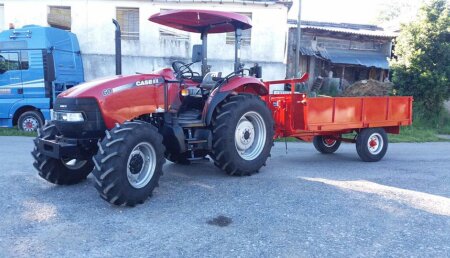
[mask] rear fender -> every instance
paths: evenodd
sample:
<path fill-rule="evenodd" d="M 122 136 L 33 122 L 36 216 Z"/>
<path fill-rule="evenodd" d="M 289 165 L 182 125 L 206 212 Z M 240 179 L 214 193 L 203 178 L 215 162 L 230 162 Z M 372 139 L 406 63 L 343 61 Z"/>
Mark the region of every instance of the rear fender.
<path fill-rule="evenodd" d="M 259 80 L 253 77 L 236 77 L 229 80 L 229 82 L 219 88 L 215 89 L 210 95 L 207 101 L 203 110 L 202 117 L 206 125 L 210 125 L 216 107 L 230 95 L 236 95 L 240 93 L 255 94 L 255 95 L 264 96 L 268 94 L 268 90 L 265 84 L 264 84 Z"/>
<path fill-rule="evenodd" d="M 267 86 L 258 79 L 254 77 L 235 77 L 231 79 L 230 78 L 229 82 L 224 85 L 220 87 L 220 92 L 227 92 L 234 91 L 240 93 L 252 93 L 257 95 L 264 96 L 268 94 L 269 92 Z"/>

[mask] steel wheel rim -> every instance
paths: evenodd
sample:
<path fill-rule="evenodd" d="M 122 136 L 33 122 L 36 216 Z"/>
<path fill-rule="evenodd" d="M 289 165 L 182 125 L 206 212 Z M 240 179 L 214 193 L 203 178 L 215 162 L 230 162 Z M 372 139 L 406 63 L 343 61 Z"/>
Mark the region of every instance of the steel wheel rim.
<path fill-rule="evenodd" d="M 146 142 L 142 142 L 135 146 L 131 152 L 128 159 L 127 164 L 127 177 L 129 182 L 131 186 L 137 189 L 143 188 L 149 183 L 153 176 L 155 171 L 156 165 L 156 153 L 154 148 L 151 144 Z M 143 164 L 139 164 L 140 161 Z"/>
<path fill-rule="evenodd" d="M 65 159 L 61 159 L 62 162 L 64 166 L 72 170 L 76 170 L 79 169 L 84 166 L 87 162 L 86 160 L 81 160 L 69 158 Z"/>
<path fill-rule="evenodd" d="M 367 143 L 367 147 L 369 151 L 372 155 L 376 155 L 380 153 L 382 151 L 384 144 L 383 137 L 378 133 L 373 133 L 368 139 Z"/>
<path fill-rule="evenodd" d="M 322 142 L 326 148 L 327 147 L 330 148 L 334 146 L 335 144 L 336 146 L 337 140 L 329 138 L 322 138 Z"/>
<path fill-rule="evenodd" d="M 253 111 L 251 111 L 244 114 L 239 120 L 236 127 L 235 134 L 235 146 L 239 156 L 245 160 L 253 160 L 259 156 L 262 152 L 265 145 L 267 132 L 264 120 L 261 115 Z"/>
<path fill-rule="evenodd" d="M 36 118 L 32 117 L 27 117 L 23 120 L 22 125 L 22 127 L 24 131 L 31 132 L 37 130 L 39 123 L 39 122 Z"/>

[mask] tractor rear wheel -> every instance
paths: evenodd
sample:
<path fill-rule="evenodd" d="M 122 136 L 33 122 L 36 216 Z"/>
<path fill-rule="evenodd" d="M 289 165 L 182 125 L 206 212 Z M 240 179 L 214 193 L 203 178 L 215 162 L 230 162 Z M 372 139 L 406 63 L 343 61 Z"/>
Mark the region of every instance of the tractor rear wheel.
<path fill-rule="evenodd" d="M 273 145 L 274 126 L 271 113 L 266 105 L 258 96 L 250 94 L 242 94 L 230 96 L 219 105 L 216 111 L 212 122 L 213 130 L 213 147 L 211 156 L 214 160 L 215 165 L 229 174 L 239 176 L 255 174 L 265 164 L 267 159 L 270 155 L 270 151 Z"/>
<path fill-rule="evenodd" d="M 95 186 L 103 199 L 113 204 L 118 205 L 133 206 L 144 202 L 158 185 L 159 178 L 162 174 L 162 167 L 165 161 L 164 156 L 165 147 L 162 143 L 162 137 L 153 125 L 140 121 L 133 121 L 118 125 L 111 130 L 106 132 L 106 135 L 102 141 L 98 143 L 99 151 L 93 158 L 95 166 L 93 172 L 96 182 Z"/>
<path fill-rule="evenodd" d="M 341 142 L 342 141 L 333 138 L 329 136 L 315 136 L 313 140 L 314 148 L 315 146 L 316 150 L 324 154 L 331 154 L 337 151 L 340 146 Z"/>
<path fill-rule="evenodd" d="M 92 160 L 81 160 L 70 158 L 53 159 L 40 152 L 38 144 L 38 139 L 47 139 L 51 140 L 55 138 L 58 132 L 54 124 L 50 122 L 38 131 L 39 136 L 34 140 L 35 146 L 34 150 L 31 153 L 35 160 L 33 165 L 39 172 L 40 176 L 49 182 L 59 185 L 70 185 L 78 183 L 86 179 L 86 178 L 91 172 L 94 166 Z"/>
<path fill-rule="evenodd" d="M 368 162 L 375 162 L 381 160 L 385 156 L 388 146 L 388 138 L 386 133 L 383 128 L 368 128 L 360 130 L 362 131 L 357 135 L 356 144 L 357 153 L 362 160 Z"/>

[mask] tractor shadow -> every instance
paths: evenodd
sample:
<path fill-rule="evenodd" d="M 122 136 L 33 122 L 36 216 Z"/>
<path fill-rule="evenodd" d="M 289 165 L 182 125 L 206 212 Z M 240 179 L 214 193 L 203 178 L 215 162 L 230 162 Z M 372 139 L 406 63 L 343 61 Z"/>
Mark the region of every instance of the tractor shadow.
<path fill-rule="evenodd" d="M 166 177 L 173 177 L 171 176 L 179 177 L 194 178 L 198 179 L 205 178 L 223 178 L 230 177 L 226 173 L 219 169 L 214 164 L 211 160 L 206 161 L 194 162 L 188 165 L 184 165 L 173 163 L 167 160 L 163 168 L 163 176 Z"/>

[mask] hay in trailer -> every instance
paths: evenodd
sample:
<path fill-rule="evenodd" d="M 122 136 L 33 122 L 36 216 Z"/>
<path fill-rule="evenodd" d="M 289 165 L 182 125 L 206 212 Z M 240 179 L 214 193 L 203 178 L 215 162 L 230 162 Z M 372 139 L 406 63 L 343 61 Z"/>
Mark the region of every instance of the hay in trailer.
<path fill-rule="evenodd" d="M 368 80 L 364 80 L 358 81 L 354 83 L 345 89 L 342 95 L 347 97 L 368 96 L 388 96 L 390 91 L 392 90 L 393 84 L 390 82 L 381 82 L 376 80 L 370 79 Z"/>

